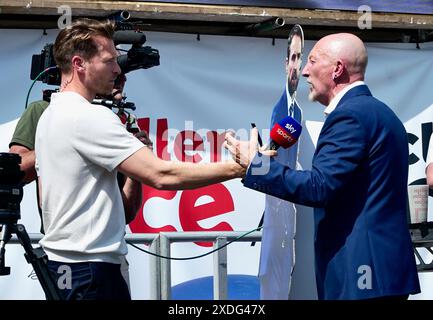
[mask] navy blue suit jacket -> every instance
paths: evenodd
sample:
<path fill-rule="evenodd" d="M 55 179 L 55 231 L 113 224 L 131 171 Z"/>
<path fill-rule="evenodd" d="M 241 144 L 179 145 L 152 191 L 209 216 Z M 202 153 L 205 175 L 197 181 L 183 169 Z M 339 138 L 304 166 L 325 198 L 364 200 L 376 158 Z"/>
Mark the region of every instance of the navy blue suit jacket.
<path fill-rule="evenodd" d="M 328 117 L 323 125 L 313 159 L 311 171 L 297 171 L 272 159 L 270 161 L 270 171 L 266 174 L 256 175 L 253 171 L 264 172 L 261 166 L 265 156 L 257 155 L 250 166 L 244 181 L 244 186 L 300 204 L 314 207 L 316 280 L 319 299 L 362 299 L 375 297 L 418 293 L 420 289 L 413 250 L 407 224 L 406 211 L 408 167 L 408 145 L 407 136 L 404 126 L 391 109 L 373 97 L 366 85 L 353 87 L 345 94 L 335 109 Z"/>

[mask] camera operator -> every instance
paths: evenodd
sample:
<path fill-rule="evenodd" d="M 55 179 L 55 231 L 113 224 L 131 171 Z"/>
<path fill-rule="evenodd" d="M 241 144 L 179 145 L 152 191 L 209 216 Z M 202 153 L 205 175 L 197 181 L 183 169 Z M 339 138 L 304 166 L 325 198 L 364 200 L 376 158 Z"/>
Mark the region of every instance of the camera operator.
<path fill-rule="evenodd" d="M 60 31 L 54 45 L 54 57 L 61 71 L 62 81 L 60 92 L 52 94 L 51 105 L 42 115 L 37 128 L 35 144 L 36 166 L 41 186 L 41 201 L 46 233 L 41 243 L 49 258 L 48 265 L 57 278 L 63 275 L 57 273 L 59 267 L 69 266 L 72 271 L 72 288 L 61 290 L 66 299 L 130 299 L 128 289 L 121 275 L 119 265 L 127 250 L 124 235 L 125 218 L 121 194 L 115 184 L 118 171 L 140 182 L 159 189 L 190 189 L 224 181 L 242 176 L 246 170 L 233 161 L 203 164 L 179 163 L 164 161 L 158 158 L 135 137 L 124 128 L 116 115 L 105 107 L 90 104 L 97 93 L 110 93 L 120 70 L 116 60 L 117 54 L 112 38 L 114 27 L 112 23 L 80 18 L 69 27 Z"/>

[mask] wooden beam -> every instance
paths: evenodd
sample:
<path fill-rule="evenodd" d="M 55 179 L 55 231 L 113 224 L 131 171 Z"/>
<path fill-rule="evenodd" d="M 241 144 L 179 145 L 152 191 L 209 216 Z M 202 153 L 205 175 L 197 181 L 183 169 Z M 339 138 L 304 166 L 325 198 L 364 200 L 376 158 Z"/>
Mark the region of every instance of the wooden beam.
<path fill-rule="evenodd" d="M 359 19 L 361 15 L 356 12 L 329 10 L 314 10 L 252 7 L 215 5 L 200 5 L 173 3 L 160 3 L 143 1 L 75 0 L 2 0 L 0 4 L 0 14 L 15 15 L 46 15 L 55 16 L 60 15 L 56 9 L 61 5 L 67 5 L 71 7 L 73 17 L 83 16 L 102 17 L 121 10 L 126 10 L 130 12 L 132 18 L 139 19 L 196 21 L 242 23 L 255 23 L 264 21 L 273 17 L 280 17 L 286 20 L 286 24 L 293 24 L 298 23 L 302 25 L 346 27 L 357 27 Z M 433 15 L 390 13 L 378 13 L 372 12 L 372 28 L 425 29 L 433 29 Z"/>

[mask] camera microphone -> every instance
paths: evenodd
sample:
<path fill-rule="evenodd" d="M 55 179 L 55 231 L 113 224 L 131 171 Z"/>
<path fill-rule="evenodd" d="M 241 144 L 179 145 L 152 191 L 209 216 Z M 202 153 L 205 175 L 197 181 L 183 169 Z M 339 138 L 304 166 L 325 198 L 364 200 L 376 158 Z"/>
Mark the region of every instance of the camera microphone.
<path fill-rule="evenodd" d="M 144 33 L 134 31 L 130 30 L 125 30 L 127 31 L 116 31 L 113 36 L 113 40 L 115 45 L 120 44 L 142 44 L 146 42 L 146 37 Z"/>

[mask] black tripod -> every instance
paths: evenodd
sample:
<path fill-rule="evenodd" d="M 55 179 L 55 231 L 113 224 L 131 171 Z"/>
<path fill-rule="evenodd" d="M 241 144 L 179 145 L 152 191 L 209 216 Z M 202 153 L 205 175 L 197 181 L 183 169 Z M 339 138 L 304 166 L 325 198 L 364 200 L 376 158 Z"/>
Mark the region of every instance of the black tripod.
<path fill-rule="evenodd" d="M 17 221 L 20 216 L 19 212 L 13 212 L 0 209 L 0 276 L 6 275 L 10 275 L 10 267 L 5 267 L 5 247 L 7 243 L 15 233 L 20 243 L 23 247 L 25 251 L 24 255 L 28 263 L 32 265 L 40 283 L 45 293 L 48 300 L 62 300 L 62 297 L 56 284 L 55 281 L 51 275 L 47 265 L 47 256 L 41 247 L 33 248 L 28 234 L 22 224 L 17 224 Z"/>

